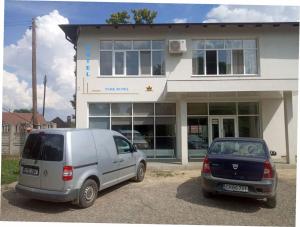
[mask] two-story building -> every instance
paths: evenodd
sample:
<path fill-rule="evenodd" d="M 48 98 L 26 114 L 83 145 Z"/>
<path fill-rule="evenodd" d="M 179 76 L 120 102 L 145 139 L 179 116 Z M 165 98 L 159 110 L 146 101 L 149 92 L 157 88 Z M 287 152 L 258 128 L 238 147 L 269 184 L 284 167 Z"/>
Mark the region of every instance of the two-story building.
<path fill-rule="evenodd" d="M 206 23 L 134 25 L 130 24 L 120 25 L 95 24 L 89 25 L 59 25 L 66 34 L 66 39 L 73 43 L 76 50 L 76 127 L 113 129 L 122 133 L 152 159 L 176 159 L 185 164 L 195 159 L 203 158 L 211 142 L 217 137 L 261 137 L 267 142 L 269 149 L 277 152 L 276 159 L 295 164 L 297 147 L 297 119 L 299 40 L 299 22 L 288 23 Z"/>

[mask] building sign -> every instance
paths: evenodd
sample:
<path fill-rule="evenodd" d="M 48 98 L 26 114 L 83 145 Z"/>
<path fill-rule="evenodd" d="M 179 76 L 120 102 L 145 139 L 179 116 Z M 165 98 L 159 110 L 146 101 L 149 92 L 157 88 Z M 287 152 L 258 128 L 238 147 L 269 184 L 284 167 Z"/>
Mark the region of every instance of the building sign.
<path fill-rule="evenodd" d="M 86 77 L 89 78 L 91 74 L 90 69 L 91 52 L 91 46 L 90 44 L 86 44 L 85 47 L 86 63 Z"/>
<path fill-rule="evenodd" d="M 105 87 L 105 92 L 127 92 L 130 90 L 128 88 L 124 87 Z"/>

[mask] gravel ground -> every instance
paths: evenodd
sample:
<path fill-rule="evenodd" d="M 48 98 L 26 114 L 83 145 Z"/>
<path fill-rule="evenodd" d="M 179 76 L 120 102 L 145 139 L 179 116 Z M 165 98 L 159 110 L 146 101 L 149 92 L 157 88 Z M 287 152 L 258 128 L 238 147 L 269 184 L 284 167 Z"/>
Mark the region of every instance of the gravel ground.
<path fill-rule="evenodd" d="M 171 170 L 173 171 L 152 170 L 148 171 L 144 181 L 140 183 L 129 181 L 120 184 L 104 191 L 100 192 L 98 198 L 95 202 L 94 206 L 86 209 L 79 209 L 75 206 L 68 203 L 52 203 L 28 199 L 16 193 L 13 188 L 7 187 L 3 188 L 1 201 L 2 205 L 1 212 L 1 220 L 30 221 L 81 222 L 108 223 L 180 224 L 217 225 L 242 225 L 295 226 L 296 170 L 294 167 L 290 168 L 278 168 L 279 179 L 278 190 L 278 201 L 276 209 L 268 209 L 265 205 L 263 201 L 243 198 L 224 196 L 216 196 L 211 199 L 204 198 L 201 193 L 200 186 L 199 170 Z"/>

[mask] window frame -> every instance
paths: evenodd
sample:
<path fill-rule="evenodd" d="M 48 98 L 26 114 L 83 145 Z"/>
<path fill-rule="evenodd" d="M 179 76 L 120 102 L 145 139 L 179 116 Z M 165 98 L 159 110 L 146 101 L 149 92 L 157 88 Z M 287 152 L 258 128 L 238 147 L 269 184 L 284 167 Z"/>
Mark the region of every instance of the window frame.
<path fill-rule="evenodd" d="M 166 43 L 165 39 L 147 39 L 149 40 L 138 39 L 134 40 L 130 39 L 121 39 L 123 40 L 117 39 L 104 39 L 99 41 L 99 57 L 98 62 L 99 60 L 98 69 L 98 73 L 97 77 L 99 78 L 103 78 L 110 77 L 108 78 L 117 77 L 129 77 L 127 78 L 134 77 L 166 77 L 166 71 L 165 67 L 166 59 L 166 50 L 165 43 Z M 126 52 L 128 52 L 129 51 L 137 51 L 138 53 L 138 74 L 136 75 L 127 75 L 126 60 Z M 101 65 L 100 52 L 103 51 L 111 51 L 112 53 L 112 74 L 110 75 L 102 75 L 100 65 Z M 153 58 L 152 60 L 153 51 L 162 51 L 163 53 L 164 67 L 164 74 L 160 75 L 153 75 Z M 150 51 L 150 74 L 141 74 L 141 52 L 143 52 L 144 51 Z M 124 74 L 116 74 L 115 71 L 116 71 L 115 66 L 115 53 L 118 52 L 123 52 L 124 54 L 124 68 L 123 70 Z M 134 41 L 150 41 L 150 49 L 146 49 L 142 48 L 140 49 L 135 49 L 133 45 Z M 115 49 L 115 42 L 117 41 L 130 41 L 131 43 L 131 49 Z M 112 43 L 112 49 L 109 50 L 105 49 L 101 49 L 100 44 L 103 41 L 111 41 Z M 153 41 L 159 41 L 163 42 L 164 45 L 162 49 L 153 49 Z"/>
<path fill-rule="evenodd" d="M 192 61 L 193 63 L 193 51 L 204 51 L 204 60 L 203 58 L 204 70 L 203 68 L 204 73 L 202 74 L 194 74 L 192 68 L 192 77 L 257 77 L 260 75 L 260 71 L 259 50 L 259 43 L 257 38 L 228 38 L 224 39 L 210 38 L 205 38 L 199 39 L 195 38 L 191 39 L 191 43 Z M 231 73 L 229 74 L 220 74 L 219 71 L 219 51 L 223 51 L 221 50 L 227 50 L 231 52 L 231 67 L 230 69 Z M 245 57 L 244 50 L 256 50 L 256 65 L 257 73 L 253 74 L 246 74 Z M 207 74 L 206 55 L 206 51 L 211 51 L 213 50 L 217 51 L 216 52 L 217 58 L 217 74 Z M 233 74 L 233 58 L 232 51 L 235 50 L 242 50 L 243 54 L 243 74 Z M 206 41 L 208 40 L 220 40 L 224 41 L 224 48 L 211 48 L 207 49 L 206 46 Z M 242 42 L 242 47 L 240 48 L 227 48 L 226 45 L 226 41 L 230 41 L 228 40 L 241 40 Z M 256 43 L 256 48 L 244 48 L 244 46 L 243 41 L 247 41 L 248 40 L 254 40 Z M 196 48 L 197 45 L 192 44 L 196 41 L 203 41 L 204 44 L 203 48 Z M 193 68 L 193 64 L 192 62 L 192 66 Z"/>

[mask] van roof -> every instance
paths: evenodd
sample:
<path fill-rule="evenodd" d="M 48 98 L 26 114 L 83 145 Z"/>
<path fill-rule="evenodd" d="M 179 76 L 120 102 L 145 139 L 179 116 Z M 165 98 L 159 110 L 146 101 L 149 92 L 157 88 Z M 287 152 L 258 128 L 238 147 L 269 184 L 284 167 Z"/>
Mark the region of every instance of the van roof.
<path fill-rule="evenodd" d="M 96 131 L 100 131 L 104 133 L 112 133 L 114 135 L 122 135 L 118 132 L 113 130 L 105 129 L 98 129 L 82 128 L 49 128 L 45 129 L 35 129 L 31 132 L 33 133 L 46 132 L 44 133 L 51 132 L 49 133 L 57 132 L 61 132 L 59 133 L 66 132 L 83 131 L 92 131 L 90 130 Z"/>

